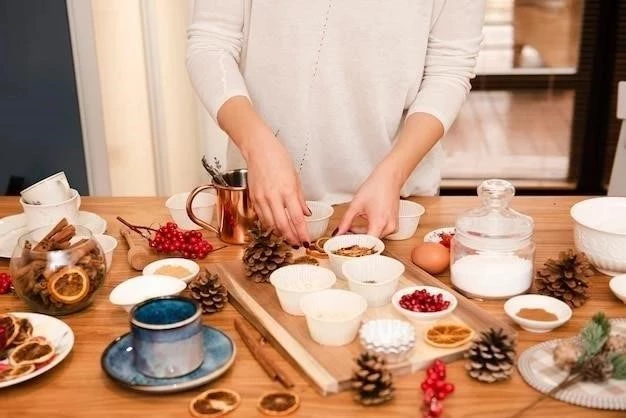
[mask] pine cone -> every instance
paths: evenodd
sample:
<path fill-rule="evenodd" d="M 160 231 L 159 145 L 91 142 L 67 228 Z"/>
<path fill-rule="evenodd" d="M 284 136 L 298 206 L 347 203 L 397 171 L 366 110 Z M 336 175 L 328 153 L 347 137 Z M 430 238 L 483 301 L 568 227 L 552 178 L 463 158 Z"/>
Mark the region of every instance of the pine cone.
<path fill-rule="evenodd" d="M 384 359 L 373 353 L 367 352 L 363 352 L 356 360 L 358 368 L 356 369 L 352 379 L 352 389 L 358 393 L 355 396 L 355 400 L 363 405 L 368 406 L 381 404 L 392 399 L 394 395 L 394 390 L 392 382 L 392 374 L 388 371 Z"/>
<path fill-rule="evenodd" d="M 466 364 L 466 369 L 471 377 L 483 382 L 490 383 L 508 379 L 513 374 L 515 359 L 515 342 L 499 328 L 499 330 L 489 329 L 488 331 L 482 332 L 480 337 L 475 341 L 465 355 L 468 360 Z"/>
<path fill-rule="evenodd" d="M 613 371 L 613 365 L 607 354 L 601 354 L 593 357 L 587 361 L 585 361 L 580 372 L 583 381 L 598 383 L 604 382 L 610 378 L 611 378 Z"/>
<path fill-rule="evenodd" d="M 583 305 L 588 297 L 588 277 L 593 276 L 593 270 L 585 254 L 575 252 L 570 249 L 566 252 L 560 252 L 558 260 L 549 259 L 544 265 L 543 269 L 537 272 L 538 278 L 534 281 L 539 294 L 550 296 L 562 300 L 571 307 L 579 307 Z"/>
<path fill-rule="evenodd" d="M 217 274 L 211 274 L 205 267 L 198 275 L 188 286 L 192 298 L 200 302 L 203 313 L 210 314 L 215 313 L 223 309 L 228 299 L 227 290 L 221 283 Z"/>
<path fill-rule="evenodd" d="M 246 273 L 248 277 L 258 283 L 268 281 L 270 274 L 278 268 L 291 263 L 292 253 L 289 246 L 284 241 L 284 239 L 273 234 L 272 230 L 263 230 L 258 221 L 255 226 L 250 231 L 252 238 L 245 251 L 243 257 Z"/>

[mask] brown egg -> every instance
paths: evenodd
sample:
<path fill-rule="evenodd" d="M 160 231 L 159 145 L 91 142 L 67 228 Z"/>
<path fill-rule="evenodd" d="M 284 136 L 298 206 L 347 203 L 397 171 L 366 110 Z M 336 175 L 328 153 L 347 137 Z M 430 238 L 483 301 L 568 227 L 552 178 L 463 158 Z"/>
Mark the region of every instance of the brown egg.
<path fill-rule="evenodd" d="M 411 257 L 413 263 L 429 273 L 434 275 L 442 273 L 448 268 L 450 260 L 450 254 L 449 250 L 439 243 L 426 242 L 418 245 L 413 249 Z"/>

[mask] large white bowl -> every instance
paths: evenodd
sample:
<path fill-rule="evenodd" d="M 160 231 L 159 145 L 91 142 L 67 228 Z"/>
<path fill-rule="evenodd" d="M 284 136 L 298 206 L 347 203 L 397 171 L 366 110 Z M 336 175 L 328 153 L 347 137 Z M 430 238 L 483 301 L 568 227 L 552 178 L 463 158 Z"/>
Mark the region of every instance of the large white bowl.
<path fill-rule="evenodd" d="M 623 275 L 618 275 L 612 278 L 609 283 L 610 288 L 617 298 L 618 298 L 626 304 L 626 274 L 621 274 Z"/>
<path fill-rule="evenodd" d="M 398 290 L 392 297 L 392 304 L 396 311 L 412 320 L 423 322 L 428 322 L 438 320 L 451 314 L 456 309 L 458 302 L 456 297 L 450 292 L 441 288 L 433 286 L 411 286 Z M 451 302 L 447 309 L 436 312 L 415 312 L 401 307 L 399 303 L 402 296 L 415 292 L 417 290 L 425 290 L 431 294 L 442 294 L 444 300 Z"/>
<path fill-rule="evenodd" d="M 425 211 L 424 207 L 418 203 L 407 200 L 400 200 L 399 205 L 399 209 L 398 228 L 396 232 L 385 237 L 386 239 L 393 240 L 405 240 L 411 238 L 415 233 L 419 224 L 419 220 Z"/>
<path fill-rule="evenodd" d="M 307 201 L 306 204 L 313 214 L 305 218 L 310 240 L 314 241 L 323 236 L 327 230 L 330 219 L 334 212 L 333 207 L 322 202 L 311 201 Z"/>
<path fill-rule="evenodd" d="M 526 294 L 513 297 L 504 304 L 504 309 L 507 315 L 522 328 L 530 332 L 539 333 L 543 333 L 548 332 L 566 323 L 572 317 L 572 310 L 567 304 L 557 299 L 548 296 L 533 294 Z M 543 321 L 531 320 L 519 317 L 517 314 L 522 308 L 534 309 L 541 308 L 556 315 L 558 319 L 554 321 Z"/>
<path fill-rule="evenodd" d="M 367 307 L 367 301 L 362 296 L 346 290 L 338 289 L 328 289 L 308 294 L 299 301 L 301 308 L 305 315 L 308 329 L 312 339 L 321 345 L 332 346 L 341 346 L 350 343 L 356 336 L 360 326 L 362 317 Z"/>
<path fill-rule="evenodd" d="M 364 258 L 379 254 L 384 250 L 385 246 L 381 240 L 373 236 L 362 234 L 350 234 L 331 237 L 324 245 L 324 250 L 328 256 L 331 268 L 337 276 L 338 278 L 345 279 L 342 271 L 342 267 L 345 262 L 355 259 L 357 257 L 352 257 L 337 255 L 332 252 L 348 246 L 357 245 L 370 248 L 374 246 L 375 254 L 374 254 L 357 258 Z"/>
<path fill-rule="evenodd" d="M 282 267 L 276 270 L 270 275 L 270 282 L 275 288 L 282 309 L 289 314 L 300 316 L 305 315 L 300 306 L 300 301 L 302 297 L 310 293 L 330 288 L 336 283 L 336 276 L 331 270 L 321 267 L 311 265 L 299 264 Z"/>
<path fill-rule="evenodd" d="M 200 266 L 192 260 L 183 258 L 165 258 L 153 262 L 145 266 L 142 272 L 145 275 L 161 275 L 171 277 L 173 277 L 186 283 L 190 282 L 200 273 Z M 165 266 L 179 266 L 184 268 L 189 271 L 189 275 L 180 278 L 162 273 L 157 273 L 157 270 Z"/>
<path fill-rule="evenodd" d="M 388 304 L 398 285 L 401 276 L 405 270 L 405 266 L 401 262 L 390 257 L 379 255 L 374 256 L 358 258 L 345 262 L 342 267 L 343 275 L 347 278 L 350 290 L 363 296 L 367 300 L 369 307 L 378 307 Z"/>
<path fill-rule="evenodd" d="M 179 295 L 186 287 L 186 283 L 179 279 L 168 276 L 152 275 L 144 275 L 131 278 L 124 281 L 114 288 L 109 296 L 109 301 L 113 304 L 122 307 L 128 312 L 137 304 L 149 299 L 156 297 Z"/>
<path fill-rule="evenodd" d="M 572 207 L 570 213 L 575 223 L 574 228 L 574 239 L 577 250 L 585 252 L 589 259 L 598 270 L 608 275 L 614 276 L 619 274 L 626 273 L 626 197 L 601 197 L 586 200 L 579 202 Z"/>
<path fill-rule="evenodd" d="M 93 236 L 103 249 L 105 256 L 106 268 L 108 272 L 112 265 L 113 253 L 118 244 L 117 238 L 104 234 L 97 234 Z"/>
<path fill-rule="evenodd" d="M 187 214 L 186 209 L 186 203 L 190 192 L 176 194 L 168 198 L 165 204 L 169 211 L 170 215 L 175 223 L 183 230 L 198 230 L 202 228 L 191 220 Z M 214 210 L 216 203 L 216 196 L 209 192 L 200 192 L 194 199 L 192 205 L 193 213 L 199 218 L 210 223 L 213 217 Z"/>

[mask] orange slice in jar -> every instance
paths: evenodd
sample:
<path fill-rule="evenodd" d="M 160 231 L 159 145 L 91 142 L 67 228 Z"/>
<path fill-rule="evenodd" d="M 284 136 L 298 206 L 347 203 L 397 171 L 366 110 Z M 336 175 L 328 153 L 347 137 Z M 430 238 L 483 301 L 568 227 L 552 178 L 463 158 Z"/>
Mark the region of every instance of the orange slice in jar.
<path fill-rule="evenodd" d="M 457 324 L 438 324 L 433 326 L 426 331 L 424 336 L 427 343 L 435 347 L 444 348 L 452 348 L 461 346 L 471 341 L 474 334 L 473 330 L 463 325 Z"/>
<path fill-rule="evenodd" d="M 85 298 L 89 291 L 90 284 L 88 274 L 81 268 L 76 266 L 74 267 L 66 267 L 60 270 L 50 277 L 48 281 L 48 290 L 52 298 L 60 303 L 69 304 L 74 304 L 79 302 Z"/>
<path fill-rule="evenodd" d="M 9 357 L 9 363 L 14 367 L 25 365 L 36 365 L 44 363 L 51 359 L 55 355 L 55 351 L 51 343 L 46 340 L 36 339 L 31 339 L 13 349 Z"/>

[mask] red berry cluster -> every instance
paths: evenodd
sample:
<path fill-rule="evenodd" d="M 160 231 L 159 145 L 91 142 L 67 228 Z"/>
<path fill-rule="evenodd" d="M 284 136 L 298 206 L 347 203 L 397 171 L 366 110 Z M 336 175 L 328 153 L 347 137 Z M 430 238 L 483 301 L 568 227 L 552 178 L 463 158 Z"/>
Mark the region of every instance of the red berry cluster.
<path fill-rule="evenodd" d="M 400 299 L 399 304 L 402 308 L 416 312 L 437 312 L 445 310 L 450 306 L 450 302 L 444 299 L 441 293 L 434 295 L 424 289 L 416 290 L 412 293 L 403 295 Z"/>
<path fill-rule="evenodd" d="M 160 227 L 154 234 L 153 238 L 149 240 L 149 245 L 159 253 L 178 253 L 185 258 L 194 259 L 204 259 L 213 249 L 212 245 L 206 240 L 202 236 L 201 232 L 197 231 L 184 231 L 178 228 L 177 223 L 169 222 L 164 226 Z"/>
<path fill-rule="evenodd" d="M 455 234 L 453 233 L 447 233 L 443 232 L 438 234 L 439 236 L 439 243 L 445 247 L 449 249 L 450 249 L 451 245 L 451 242 Z"/>
<path fill-rule="evenodd" d="M 0 295 L 9 293 L 12 289 L 12 280 L 11 276 L 7 273 L 2 272 L 4 273 L 0 273 Z"/>
<path fill-rule="evenodd" d="M 423 393 L 423 418 L 435 418 L 440 417 L 443 412 L 443 405 L 442 401 L 455 390 L 455 386 L 451 383 L 445 381 L 446 377 L 446 365 L 440 360 L 436 360 L 427 370 L 427 378 L 421 383 L 420 387 Z"/>

